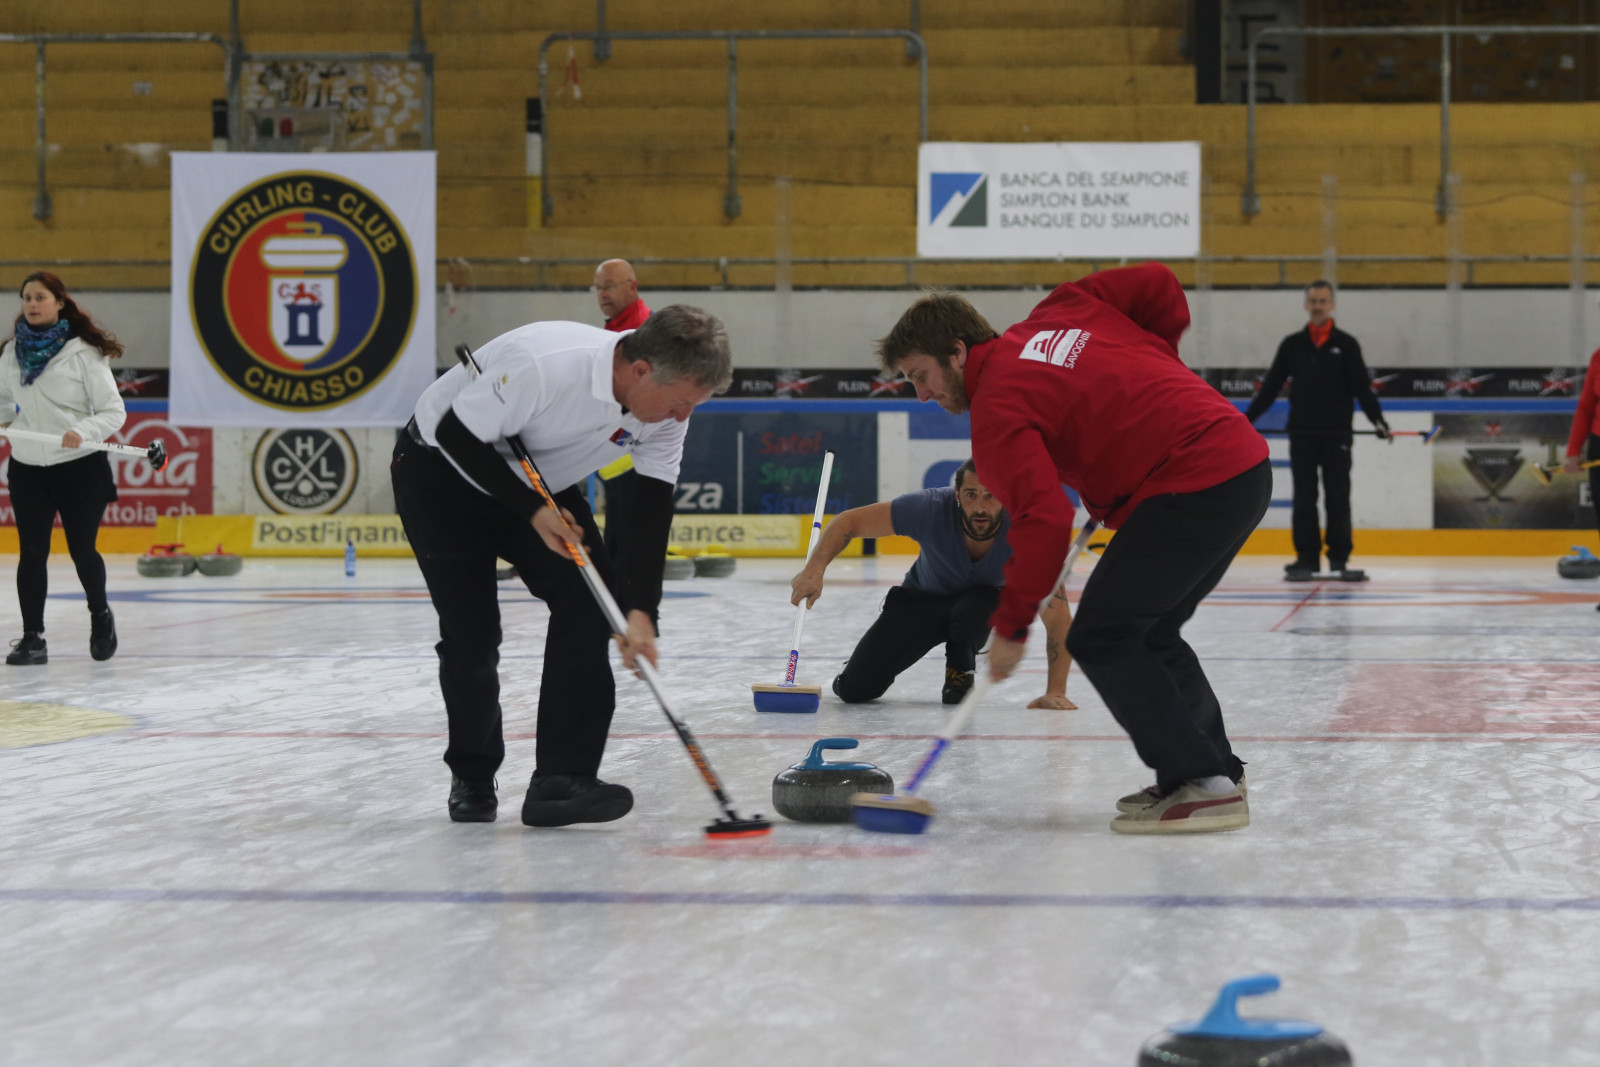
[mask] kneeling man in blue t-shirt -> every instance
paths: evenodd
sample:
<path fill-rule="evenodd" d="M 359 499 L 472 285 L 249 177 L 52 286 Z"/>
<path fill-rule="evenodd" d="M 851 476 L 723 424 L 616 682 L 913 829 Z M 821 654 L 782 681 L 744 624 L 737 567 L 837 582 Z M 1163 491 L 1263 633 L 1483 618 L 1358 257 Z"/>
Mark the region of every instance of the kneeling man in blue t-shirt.
<path fill-rule="evenodd" d="M 902 495 L 891 501 L 843 511 L 828 525 L 805 568 L 792 581 L 792 605 L 805 599 L 809 608 L 821 594 L 826 567 L 856 537 L 910 536 L 922 551 L 900 586 L 888 590 L 880 617 L 862 638 L 844 669 L 832 682 L 833 692 L 847 703 L 867 702 L 884 694 L 896 677 L 941 642 L 945 647 L 946 668 L 942 699 L 945 704 L 958 703 L 973 684 L 976 654 L 986 642 L 1011 548 L 1005 539 L 1009 523 L 1005 510 L 978 480 L 971 459 L 956 471 L 953 487 L 928 489 Z M 1072 619 L 1063 589 L 1058 588 L 1041 616 L 1046 626 L 1048 666 L 1047 692 L 1028 707 L 1074 709 L 1064 692 L 1070 661 L 1063 642 Z"/>

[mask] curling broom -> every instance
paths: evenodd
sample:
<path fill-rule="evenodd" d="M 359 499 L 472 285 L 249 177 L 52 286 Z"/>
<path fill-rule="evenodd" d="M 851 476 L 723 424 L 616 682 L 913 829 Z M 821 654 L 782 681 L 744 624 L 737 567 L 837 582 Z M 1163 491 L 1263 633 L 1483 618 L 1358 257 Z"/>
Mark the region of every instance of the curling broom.
<path fill-rule="evenodd" d="M 797 606 L 784 682 L 777 684 L 752 684 L 754 707 L 759 712 L 804 713 L 817 713 L 820 703 L 821 687 L 797 685 L 795 681 L 798 666 L 800 642 L 807 604 L 803 601 Z M 811 529 L 805 558 L 808 562 L 819 540 L 834 455 L 833 451 L 827 451 L 824 457 Z"/>
<path fill-rule="evenodd" d="M 635 656 L 635 670 L 646 683 L 724 814 L 704 829 L 708 837 L 722 840 L 770 835 L 772 823 L 759 815 L 749 818 L 741 818 L 733 807 L 720 779 L 686 724 L 675 712 L 654 667 L 645 656 Z M 567 541 L 568 551 L 618 639 L 627 633 L 625 617 L 603 580 L 598 576 L 585 548 L 580 542 Z M 560 511 L 520 438 L 513 434 L 506 439 L 532 486 L 559 516 Z M 480 371 L 468 345 L 460 344 L 455 350 L 469 377 L 476 378 Z"/>
<path fill-rule="evenodd" d="M 851 799 L 852 819 L 858 827 L 872 832 L 907 834 L 921 834 L 932 819 L 933 807 L 929 802 L 914 795 L 935 763 L 966 726 L 980 701 L 990 687 L 989 674 L 981 669 L 975 673 L 974 684 L 952 716 L 946 728 L 930 749 L 900 795 L 855 794 Z M 1071 544 L 1058 579 L 1050 588 L 1052 594 L 1067 581 L 1077 557 L 1099 524 L 1090 519 Z"/>

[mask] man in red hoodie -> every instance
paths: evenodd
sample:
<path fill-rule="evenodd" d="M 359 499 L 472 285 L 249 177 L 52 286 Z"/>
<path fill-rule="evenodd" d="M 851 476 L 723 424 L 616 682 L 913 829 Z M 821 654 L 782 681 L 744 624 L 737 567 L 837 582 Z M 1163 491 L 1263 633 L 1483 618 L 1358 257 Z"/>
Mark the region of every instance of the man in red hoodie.
<path fill-rule="evenodd" d="M 1088 580 L 1066 645 L 1157 778 L 1156 785 L 1121 798 L 1111 829 L 1127 833 L 1179 833 L 1237 829 L 1249 823 L 1243 764 L 1230 749 L 1218 700 L 1179 629 L 1218 582 L 1268 507 L 1272 482 L 1266 444 L 1236 408 L 1180 362 L 1176 345 L 1190 321 L 1186 299 L 1174 275 L 1158 263 L 1097 273 L 1057 288 L 1026 319 L 1000 335 L 962 296 L 932 293 L 912 306 L 877 347 L 884 368 L 904 374 L 922 401 L 934 400 L 951 413 L 971 412 L 973 456 L 979 476 L 1011 514 L 1013 555 L 993 624 L 989 669 L 997 682 L 1015 669 L 1037 605 L 1052 591 L 1071 538 L 1074 508 L 1059 486 L 1073 486 L 1091 515 L 1117 532 Z"/>

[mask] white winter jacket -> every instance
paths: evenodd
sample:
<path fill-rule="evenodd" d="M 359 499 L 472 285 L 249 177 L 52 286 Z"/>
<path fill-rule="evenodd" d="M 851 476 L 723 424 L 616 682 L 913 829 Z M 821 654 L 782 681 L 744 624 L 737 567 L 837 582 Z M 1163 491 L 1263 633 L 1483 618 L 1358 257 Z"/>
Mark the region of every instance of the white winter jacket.
<path fill-rule="evenodd" d="M 15 428 L 47 433 L 57 438 L 72 430 L 86 441 L 104 442 L 123 426 L 127 414 L 107 358 L 81 338 L 71 338 L 32 383 L 24 387 L 13 341 L 0 348 L 0 423 L 9 423 Z M 84 458 L 92 453 L 28 440 L 11 441 L 13 457 L 32 466 L 49 466 Z"/>

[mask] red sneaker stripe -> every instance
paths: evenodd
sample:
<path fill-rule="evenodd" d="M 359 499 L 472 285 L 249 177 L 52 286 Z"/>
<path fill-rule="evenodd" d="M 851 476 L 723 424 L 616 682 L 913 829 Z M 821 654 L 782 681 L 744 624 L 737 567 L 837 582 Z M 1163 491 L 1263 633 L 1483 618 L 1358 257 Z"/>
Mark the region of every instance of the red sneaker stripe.
<path fill-rule="evenodd" d="M 1204 809 L 1224 805 L 1240 803 L 1242 798 L 1233 796 L 1220 799 L 1182 803 L 1174 805 L 1162 815 L 1160 821 L 1178 820 L 1189 817 L 1192 813 Z"/>

